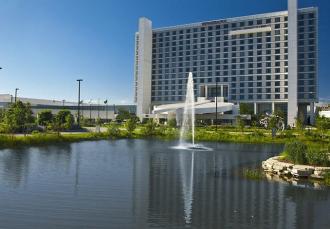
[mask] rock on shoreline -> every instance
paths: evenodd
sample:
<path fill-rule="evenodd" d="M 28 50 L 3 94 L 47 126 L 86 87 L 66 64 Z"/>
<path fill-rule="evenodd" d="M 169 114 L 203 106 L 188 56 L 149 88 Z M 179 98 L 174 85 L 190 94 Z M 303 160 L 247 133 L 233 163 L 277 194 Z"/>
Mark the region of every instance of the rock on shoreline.
<path fill-rule="evenodd" d="M 306 165 L 296 165 L 291 163 L 280 161 L 281 156 L 277 156 L 269 158 L 265 161 L 262 162 L 262 168 L 263 168 L 265 172 L 276 174 L 282 176 L 292 176 L 296 178 L 309 178 L 324 179 L 324 175 L 328 172 L 330 172 L 330 167 L 322 167 Z"/>

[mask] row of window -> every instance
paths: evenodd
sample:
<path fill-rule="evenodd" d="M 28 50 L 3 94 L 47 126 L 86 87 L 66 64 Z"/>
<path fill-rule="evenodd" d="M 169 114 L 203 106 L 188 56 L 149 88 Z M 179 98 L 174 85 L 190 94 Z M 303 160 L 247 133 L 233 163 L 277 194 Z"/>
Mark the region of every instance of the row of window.
<path fill-rule="evenodd" d="M 235 88 L 238 87 L 243 88 L 247 88 L 276 87 L 284 87 L 288 86 L 288 81 L 282 81 L 274 81 L 258 82 L 252 81 L 254 82 L 248 82 L 232 83 L 230 84 L 231 88 Z M 175 85 L 173 84 L 169 86 L 168 85 L 162 86 L 153 86 L 156 84 L 152 84 L 152 91 L 157 91 L 166 90 L 173 89 L 171 90 L 181 89 L 185 87 L 185 85 L 181 84 L 177 84 Z M 302 88 L 304 87 L 311 86 L 315 86 L 315 80 L 311 79 L 312 80 L 299 80 L 298 82 L 298 86 Z M 203 79 L 199 79 L 199 83 L 206 83 Z M 209 82 L 207 83 L 215 83 L 210 80 L 208 80 Z M 199 87 L 195 84 L 195 88 Z M 157 84 L 160 85 L 162 84 Z"/>
<path fill-rule="evenodd" d="M 230 97 L 230 101 L 249 100 L 261 100 L 268 99 L 266 100 L 275 99 L 288 99 L 288 94 L 263 94 L 265 95 L 259 94 L 252 94 L 248 95 L 231 95 Z M 151 101 L 163 101 L 167 102 L 176 101 L 183 101 L 184 97 L 185 96 L 173 96 L 167 97 L 169 96 L 161 97 L 157 97 L 153 96 L 151 99 L 153 100 Z M 315 94 L 314 94 L 308 93 L 310 94 L 298 94 L 298 99 L 315 99 Z"/>
<path fill-rule="evenodd" d="M 222 29 L 236 28 L 239 27 L 250 26 L 267 24 L 276 23 L 287 22 L 289 17 L 285 16 L 283 17 L 276 17 L 261 19 L 237 22 L 227 23 L 226 20 L 219 21 L 219 25 L 206 25 L 199 27 L 182 29 L 170 31 L 156 31 L 153 35 L 153 37 L 162 37 L 180 34 L 185 34 L 201 32 L 217 30 Z M 299 13 L 298 16 L 298 25 L 300 26 L 307 25 L 305 24 L 311 25 L 315 24 L 315 15 L 314 11 L 309 13 Z"/>

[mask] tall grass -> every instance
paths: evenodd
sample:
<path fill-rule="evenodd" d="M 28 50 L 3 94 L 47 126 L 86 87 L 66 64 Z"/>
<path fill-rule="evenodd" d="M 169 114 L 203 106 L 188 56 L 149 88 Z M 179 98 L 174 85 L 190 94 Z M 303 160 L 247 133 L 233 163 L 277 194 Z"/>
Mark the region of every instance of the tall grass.
<path fill-rule="evenodd" d="M 33 146 L 38 145 L 44 145 L 57 143 L 64 142 L 73 142 L 89 140 L 96 140 L 103 139 L 107 138 L 107 135 L 102 133 L 88 133 L 70 134 L 60 135 L 58 134 L 48 133 L 46 134 L 37 134 L 24 136 L 4 135 L 0 135 L 0 148 L 9 148 L 22 146 L 29 145 Z"/>

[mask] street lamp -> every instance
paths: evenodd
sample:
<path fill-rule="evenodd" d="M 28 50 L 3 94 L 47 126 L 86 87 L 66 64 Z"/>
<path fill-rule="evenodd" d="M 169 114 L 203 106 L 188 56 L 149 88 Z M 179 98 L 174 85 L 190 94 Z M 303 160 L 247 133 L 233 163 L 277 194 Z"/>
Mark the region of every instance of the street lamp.
<path fill-rule="evenodd" d="M 89 105 L 90 110 L 89 117 L 89 121 L 90 125 L 92 123 L 91 119 L 92 121 L 92 113 L 91 115 L 92 111 L 92 101 L 90 98 Z"/>
<path fill-rule="evenodd" d="M 106 121 L 108 121 L 108 100 L 106 100 L 104 101 L 106 112 Z"/>
<path fill-rule="evenodd" d="M 20 88 L 15 88 L 15 96 L 14 100 L 15 104 L 17 100 L 17 92 L 19 89 Z"/>
<path fill-rule="evenodd" d="M 81 104 L 80 97 L 80 89 L 81 81 L 83 81 L 83 79 L 77 79 L 78 83 L 78 110 L 77 123 L 79 128 L 80 126 L 80 102 Z"/>
<path fill-rule="evenodd" d="M 216 104 L 216 132 L 218 128 L 218 100 L 217 102 L 218 98 L 218 78 L 216 78 L 216 96 L 215 100 Z"/>
<path fill-rule="evenodd" d="M 98 109 L 98 119 L 100 119 L 100 99 L 98 99 L 98 107 L 97 105 Z"/>

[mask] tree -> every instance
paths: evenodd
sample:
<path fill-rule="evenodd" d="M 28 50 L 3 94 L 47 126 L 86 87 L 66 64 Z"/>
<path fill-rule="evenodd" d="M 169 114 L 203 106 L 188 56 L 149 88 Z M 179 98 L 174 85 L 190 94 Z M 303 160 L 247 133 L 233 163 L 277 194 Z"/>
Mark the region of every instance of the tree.
<path fill-rule="evenodd" d="M 175 118 L 171 118 L 173 119 L 169 119 L 167 124 L 169 127 L 176 128 L 177 127 L 177 123 Z"/>
<path fill-rule="evenodd" d="M 19 101 L 10 105 L 8 110 L 7 111 L 6 110 L 4 115 L 3 120 L 4 125 L 8 128 L 8 132 L 24 132 L 27 125 L 33 123 L 33 119 L 32 115 L 33 113 L 31 107 L 29 103 L 24 104 L 23 102 Z"/>
<path fill-rule="evenodd" d="M 130 113 L 128 110 L 123 109 L 119 109 L 118 114 L 116 117 L 116 120 L 121 121 L 127 120 L 131 118 L 132 118 L 133 115 L 131 114 Z"/>
<path fill-rule="evenodd" d="M 49 110 L 45 110 L 38 113 L 37 123 L 40 125 L 45 126 L 46 126 L 50 124 L 53 120 L 53 115 L 51 111 Z"/>
<path fill-rule="evenodd" d="M 153 119 L 149 119 L 146 124 L 145 127 L 144 132 L 145 132 L 144 134 L 148 136 L 151 136 L 156 134 L 156 124 Z"/>
<path fill-rule="evenodd" d="M 317 129 L 321 131 L 322 137 L 323 137 L 326 130 L 330 129 L 330 118 L 329 118 L 322 116 L 317 116 L 316 121 L 316 125 Z"/>
<path fill-rule="evenodd" d="M 111 123 L 107 126 L 107 133 L 108 133 L 110 137 L 114 138 L 120 136 L 120 130 L 117 124 L 113 122 Z"/>
<path fill-rule="evenodd" d="M 254 113 L 254 107 L 253 109 L 252 104 L 242 103 L 239 104 L 240 114 L 251 115 L 255 114 Z"/>
<path fill-rule="evenodd" d="M 53 121 L 53 125 L 52 125 L 57 131 L 60 130 L 65 130 L 72 129 L 72 128 L 74 124 L 74 118 L 70 111 L 68 110 L 60 110 L 56 115 Z"/>
<path fill-rule="evenodd" d="M 245 126 L 245 122 L 242 118 L 241 116 L 237 116 L 236 119 L 236 123 L 237 127 L 241 130 L 242 133 L 243 131 Z"/>
<path fill-rule="evenodd" d="M 70 114 L 72 113 L 68 114 L 65 116 L 65 120 L 64 127 L 66 130 L 69 130 L 73 128 L 74 124 L 74 118 L 72 114 Z"/>
<path fill-rule="evenodd" d="M 276 132 L 280 129 L 284 129 L 283 115 L 284 114 L 279 111 L 275 111 L 274 114 L 270 115 L 268 121 L 268 128 L 271 129 L 272 133 L 272 137 L 274 137 L 276 136 Z"/>
<path fill-rule="evenodd" d="M 133 131 L 136 129 L 137 125 L 136 119 L 132 118 L 131 118 L 127 120 L 125 124 L 125 127 L 129 135 L 132 135 Z"/>

